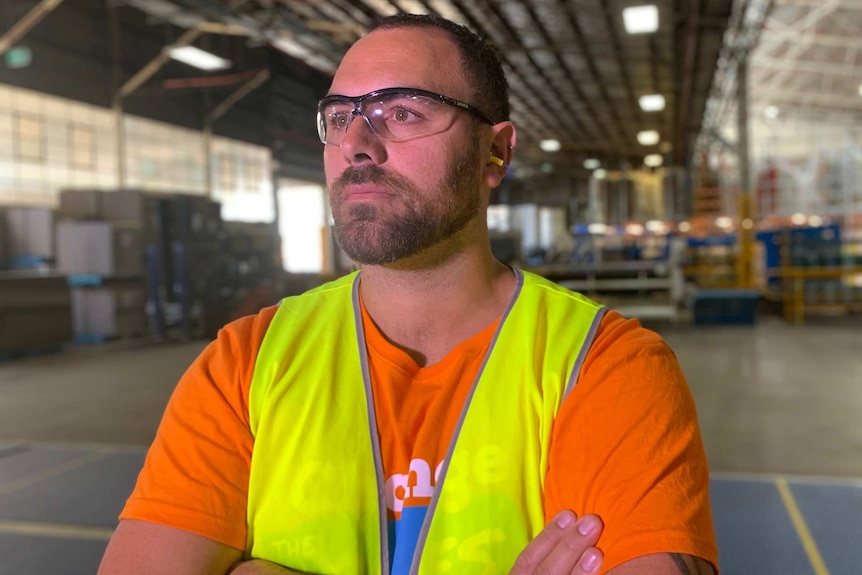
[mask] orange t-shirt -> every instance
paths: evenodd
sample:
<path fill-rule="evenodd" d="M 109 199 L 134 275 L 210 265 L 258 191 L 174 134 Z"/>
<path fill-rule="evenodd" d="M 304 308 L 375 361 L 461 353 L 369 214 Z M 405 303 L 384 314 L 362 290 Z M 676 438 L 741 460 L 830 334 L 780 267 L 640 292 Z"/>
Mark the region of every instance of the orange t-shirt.
<path fill-rule="evenodd" d="M 673 353 L 658 335 L 611 311 L 605 316 L 585 360 L 579 380 L 558 413 L 553 432 L 545 488 L 545 512 L 548 520 L 563 508 L 599 515 L 606 526 L 598 544 L 605 554 L 602 572 L 641 555 L 664 552 L 691 554 L 717 565 L 717 553 L 708 497 L 709 476 L 692 397 Z M 277 308 L 272 307 L 227 325 L 186 372 L 173 394 L 134 491 L 120 518 L 146 520 L 190 531 L 242 550 L 246 545 L 246 512 L 249 471 L 254 442 L 248 424 L 248 394 L 258 349 Z M 389 512 L 393 575 L 406 573 L 437 475 L 464 402 L 495 331 L 496 323 L 454 348 L 440 363 L 420 368 L 409 355 L 386 340 L 363 310 L 363 316 L 384 470 L 386 502 Z"/>

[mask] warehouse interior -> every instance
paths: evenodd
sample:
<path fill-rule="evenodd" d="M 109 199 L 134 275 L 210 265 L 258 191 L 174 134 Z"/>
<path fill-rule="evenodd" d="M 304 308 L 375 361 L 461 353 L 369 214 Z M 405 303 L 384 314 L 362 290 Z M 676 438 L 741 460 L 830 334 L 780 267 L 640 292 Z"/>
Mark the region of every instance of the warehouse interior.
<path fill-rule="evenodd" d="M 487 214 L 493 251 L 500 261 L 547 277 L 642 322 L 662 335 L 678 357 L 694 396 L 712 476 L 711 496 L 722 574 L 810 575 L 859 573 L 852 554 L 862 535 L 862 257 L 862 8 L 860 0 L 4 0 L 0 6 L 0 384 L 0 558 L 0 573 L 94 574 L 178 378 L 224 324 L 355 269 L 333 238 L 315 115 L 342 55 L 378 18 L 399 12 L 434 13 L 466 25 L 497 45 L 511 89 L 512 119 L 519 131 L 515 156 Z"/>

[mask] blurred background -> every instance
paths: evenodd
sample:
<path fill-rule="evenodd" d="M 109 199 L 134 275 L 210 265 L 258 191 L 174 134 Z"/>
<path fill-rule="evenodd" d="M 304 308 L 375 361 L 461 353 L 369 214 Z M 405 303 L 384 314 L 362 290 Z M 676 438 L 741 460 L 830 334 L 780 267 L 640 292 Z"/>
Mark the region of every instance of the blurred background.
<path fill-rule="evenodd" d="M 640 320 L 663 335 L 678 356 L 694 393 L 713 476 L 712 495 L 723 574 L 858 574 L 851 550 L 862 538 L 862 185 L 862 0 L 3 0 L 0 4 L 0 552 L 0 573 L 93 573 L 177 379 L 223 324 L 354 269 L 333 239 L 314 113 L 344 52 L 377 18 L 400 11 L 438 14 L 469 26 L 497 45 L 510 83 L 518 146 L 506 179 L 493 196 L 488 218 L 494 253 L 503 261 L 543 275 Z"/>

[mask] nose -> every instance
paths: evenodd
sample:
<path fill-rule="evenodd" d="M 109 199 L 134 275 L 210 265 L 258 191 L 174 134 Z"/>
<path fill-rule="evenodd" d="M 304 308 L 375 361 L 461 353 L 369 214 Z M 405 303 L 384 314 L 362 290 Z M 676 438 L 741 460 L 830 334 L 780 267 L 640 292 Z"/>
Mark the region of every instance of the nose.
<path fill-rule="evenodd" d="M 347 125 L 340 147 L 343 155 L 349 163 L 358 163 L 369 161 L 379 164 L 385 160 L 386 154 L 382 140 L 375 134 L 367 117 L 358 110 L 354 110 Z M 353 122 L 360 116 L 363 121 Z"/>

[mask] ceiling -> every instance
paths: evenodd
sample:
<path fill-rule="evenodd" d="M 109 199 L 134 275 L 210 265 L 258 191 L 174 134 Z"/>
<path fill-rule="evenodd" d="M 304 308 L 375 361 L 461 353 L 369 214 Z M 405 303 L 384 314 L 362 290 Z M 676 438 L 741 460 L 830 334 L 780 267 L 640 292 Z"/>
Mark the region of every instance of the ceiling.
<path fill-rule="evenodd" d="M 317 100 L 325 93 L 328 80 L 347 48 L 380 17 L 400 11 L 437 14 L 465 24 L 498 46 L 511 88 L 512 118 L 520 130 L 513 176 L 522 180 L 552 174 L 563 179 L 587 177 L 583 160 L 596 157 L 607 170 L 641 166 L 645 154 L 662 153 L 666 164 L 686 165 L 701 123 L 735 0 L 107 0 L 52 0 L 59 7 L 27 35 L 45 53 L 30 67 L 19 71 L 0 70 L 0 80 L 99 103 L 160 53 L 161 47 L 176 42 L 189 28 L 215 22 L 193 44 L 232 60 L 233 69 L 208 74 L 170 61 L 126 99 L 130 111 L 158 118 L 174 108 L 172 117 L 195 126 L 246 79 L 268 66 L 271 78 L 228 112 L 220 126 L 234 125 L 238 134 L 257 128 L 281 161 L 320 166 L 313 118 Z M 631 35 L 623 29 L 623 8 L 654 3 L 660 15 L 656 33 Z M 42 2 L 35 0 L 3 0 L 0 18 L 9 27 Z M 638 105 L 639 96 L 662 93 L 667 104 L 661 112 L 644 112 Z M 657 130 L 661 141 L 648 147 L 637 143 L 638 131 Z M 542 152 L 537 143 L 550 138 L 561 141 L 560 152 Z M 758 72 L 783 91 L 773 72 Z M 794 30 L 790 14 L 785 37 L 790 41 Z"/>
<path fill-rule="evenodd" d="M 755 89 L 752 93 L 751 109 L 755 113 L 762 113 L 768 106 L 776 106 L 775 111 L 821 117 L 828 115 L 858 122 L 862 117 L 862 101 L 859 90 L 862 79 L 862 1 L 856 0 L 776 0 L 764 25 L 760 40 L 750 59 L 750 82 Z"/>
<path fill-rule="evenodd" d="M 151 13 L 154 5 L 182 7 L 174 16 L 191 13 L 244 29 L 255 41 L 267 43 L 319 70 L 331 74 L 347 49 L 377 18 L 400 11 L 438 14 L 469 26 L 498 46 L 511 87 L 512 117 L 519 129 L 518 161 L 514 165 L 516 177 L 527 177 L 542 172 L 584 176 L 583 159 L 599 158 L 606 167 L 639 166 L 647 153 L 663 153 L 668 163 L 683 164 L 692 141 L 699 130 L 718 55 L 733 0 L 650 0 L 658 7 L 660 22 L 657 33 L 632 35 L 625 32 L 621 13 L 625 7 L 649 3 L 645 0 L 332 0 L 314 2 L 299 0 L 146 0 Z M 664 95 L 667 107 L 661 112 L 643 112 L 638 105 L 639 96 L 656 93 Z M 657 130 L 661 139 L 657 145 L 641 146 L 636 139 L 640 130 Z M 563 149 L 556 153 L 542 152 L 537 142 L 549 138 L 560 140 Z"/>

